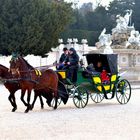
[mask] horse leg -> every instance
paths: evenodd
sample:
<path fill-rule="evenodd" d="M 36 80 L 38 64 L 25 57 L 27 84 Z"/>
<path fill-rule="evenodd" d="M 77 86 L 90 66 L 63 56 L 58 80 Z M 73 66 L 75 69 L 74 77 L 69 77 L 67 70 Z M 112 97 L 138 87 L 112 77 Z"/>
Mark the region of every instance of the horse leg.
<path fill-rule="evenodd" d="M 46 104 L 47 103 L 50 108 L 51 106 L 51 104 L 53 97 L 52 93 L 48 93 L 47 98 Z"/>
<path fill-rule="evenodd" d="M 14 109 L 13 107 L 12 112 L 15 112 L 17 109 L 16 101 L 14 93 L 12 97 L 13 97 Z"/>
<path fill-rule="evenodd" d="M 14 111 L 18 108 L 17 107 L 15 99 L 15 97 L 14 93 L 16 92 L 10 92 L 10 94 L 8 98 L 10 102 L 13 107 L 12 112 L 16 112 Z"/>
<path fill-rule="evenodd" d="M 12 95 L 11 92 L 8 98 L 12 106 L 14 107 L 14 104 L 12 99 Z"/>
<path fill-rule="evenodd" d="M 37 94 L 38 94 L 35 90 L 34 93 L 34 98 L 33 102 L 31 106 L 31 111 L 34 107 L 34 105 L 38 96 Z"/>
<path fill-rule="evenodd" d="M 40 99 L 41 109 L 45 108 L 44 107 L 44 105 L 43 100 L 41 95 L 38 95 Z"/>
<path fill-rule="evenodd" d="M 57 100 L 58 102 L 57 92 L 55 90 L 54 94 L 55 104 L 54 109 L 57 109 Z"/>
<path fill-rule="evenodd" d="M 39 96 L 41 105 L 42 110 L 44 107 L 44 105 L 42 97 L 39 92 L 35 91 L 34 92 L 34 98 L 33 102 L 31 106 L 31 111 L 34 107 L 34 105 L 38 96 Z"/>
<path fill-rule="evenodd" d="M 31 95 L 31 91 L 32 90 L 28 89 L 27 102 L 28 106 L 27 104 L 27 110 L 26 108 L 25 113 L 29 113 L 27 112 L 31 109 L 30 100 Z"/>
<path fill-rule="evenodd" d="M 29 106 L 28 105 L 25 101 L 24 98 L 26 90 L 25 89 L 21 91 L 21 100 L 25 106 Z"/>

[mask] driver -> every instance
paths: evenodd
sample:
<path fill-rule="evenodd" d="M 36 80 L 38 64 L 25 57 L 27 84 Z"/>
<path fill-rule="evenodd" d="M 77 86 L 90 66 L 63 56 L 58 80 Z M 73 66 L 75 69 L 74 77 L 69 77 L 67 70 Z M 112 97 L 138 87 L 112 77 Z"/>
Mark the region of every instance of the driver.
<path fill-rule="evenodd" d="M 68 60 L 67 58 L 66 63 L 68 66 L 68 78 L 75 84 L 76 84 L 77 78 L 77 74 L 79 66 L 78 64 L 79 62 L 79 57 L 75 49 L 74 48 L 70 48 L 69 51 Z"/>

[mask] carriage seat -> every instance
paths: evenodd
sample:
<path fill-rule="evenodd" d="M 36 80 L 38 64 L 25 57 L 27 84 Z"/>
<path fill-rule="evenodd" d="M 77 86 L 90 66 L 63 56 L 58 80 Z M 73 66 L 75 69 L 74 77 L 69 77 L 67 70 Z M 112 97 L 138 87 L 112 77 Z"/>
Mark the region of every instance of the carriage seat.
<path fill-rule="evenodd" d="M 115 84 L 117 79 L 117 76 L 118 75 L 115 74 L 111 75 L 110 80 L 110 82 L 108 84 L 102 83 L 100 76 L 92 76 L 92 79 L 93 83 L 96 87 L 99 92 L 102 92 L 104 90 L 102 89 L 104 86 L 105 91 L 113 90 Z"/>
<path fill-rule="evenodd" d="M 66 70 L 59 70 L 55 71 L 59 74 L 59 78 L 63 79 L 64 81 L 67 77 L 67 73 Z"/>
<path fill-rule="evenodd" d="M 71 85 L 72 83 L 68 77 L 67 74 L 67 70 L 59 70 L 55 71 L 57 72 L 59 80 L 65 84 L 67 85 Z"/>

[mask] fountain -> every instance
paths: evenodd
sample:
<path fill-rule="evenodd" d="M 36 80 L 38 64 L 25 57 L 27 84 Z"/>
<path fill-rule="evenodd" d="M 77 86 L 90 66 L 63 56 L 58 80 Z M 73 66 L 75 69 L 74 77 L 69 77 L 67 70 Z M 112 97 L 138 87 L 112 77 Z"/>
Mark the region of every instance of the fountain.
<path fill-rule="evenodd" d="M 112 33 L 110 34 L 105 34 L 106 30 L 104 29 L 101 33 L 99 37 L 99 42 L 96 43 L 96 46 L 97 50 L 92 52 L 101 53 L 111 53 L 113 52 L 118 54 L 118 63 L 120 68 L 121 68 L 120 72 L 127 71 L 123 76 L 126 78 L 130 80 L 140 80 L 140 35 L 139 31 L 136 31 L 134 25 L 135 24 L 131 25 L 130 21 L 131 21 L 132 10 L 127 10 L 127 12 L 125 15 L 125 16 L 118 15 L 116 18 L 116 27 L 112 29 Z M 113 51 L 110 50 L 113 49 Z"/>

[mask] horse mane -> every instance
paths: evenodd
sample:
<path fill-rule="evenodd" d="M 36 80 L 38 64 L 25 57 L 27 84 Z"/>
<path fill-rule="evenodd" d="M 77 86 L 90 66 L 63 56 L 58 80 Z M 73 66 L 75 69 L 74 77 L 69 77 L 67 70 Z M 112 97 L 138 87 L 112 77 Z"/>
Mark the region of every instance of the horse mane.
<path fill-rule="evenodd" d="M 0 77 L 3 78 L 4 78 L 8 79 L 12 77 L 12 74 L 7 71 L 10 70 L 6 67 L 0 64 Z"/>
<path fill-rule="evenodd" d="M 7 70 L 9 69 L 5 66 L 0 64 L 0 68 L 1 67 L 5 69 Z"/>
<path fill-rule="evenodd" d="M 20 57 L 21 60 L 23 60 L 29 69 L 32 70 L 35 68 L 29 64 L 23 57 Z"/>

